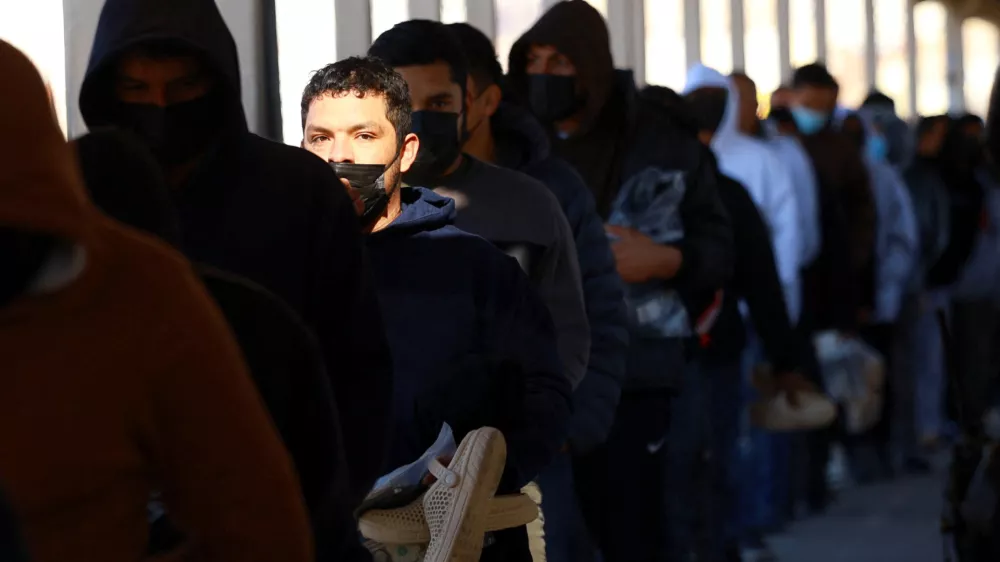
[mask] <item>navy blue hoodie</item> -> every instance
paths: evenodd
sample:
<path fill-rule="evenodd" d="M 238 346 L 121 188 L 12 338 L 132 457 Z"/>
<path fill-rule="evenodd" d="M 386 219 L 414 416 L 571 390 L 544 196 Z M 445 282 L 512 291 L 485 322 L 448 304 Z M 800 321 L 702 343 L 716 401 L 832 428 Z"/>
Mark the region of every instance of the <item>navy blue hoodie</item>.
<path fill-rule="evenodd" d="M 502 490 L 512 492 L 535 477 L 564 442 L 569 412 L 570 383 L 562 372 L 552 320 L 544 302 L 537 295 L 515 259 L 507 256 L 487 241 L 451 226 L 456 216 L 455 203 L 425 188 L 401 188 L 402 214 L 386 228 L 370 235 L 368 245 L 388 338 L 394 359 L 394 432 L 388 456 L 387 470 L 407 464 L 419 457 L 436 438 L 442 422 L 449 422 L 459 440 L 467 432 L 481 426 L 493 426 L 504 432 L 508 447 L 508 462 Z"/>
<path fill-rule="evenodd" d="M 345 432 L 344 443 L 354 498 L 359 503 L 379 475 L 388 425 L 391 390 L 391 364 L 358 224 L 351 201 L 329 167 L 306 151 L 262 139 L 248 131 L 240 96 L 240 72 L 235 44 L 214 0 L 108 0 L 102 10 L 80 99 L 80 110 L 89 128 L 119 124 L 120 115 L 113 85 L 115 65 L 123 53 L 141 44 L 168 41 L 194 50 L 217 76 L 216 94 L 224 96 L 223 133 L 200 158 L 188 180 L 173 193 L 181 221 L 182 249 L 191 260 L 213 266 L 256 282 L 289 304 L 315 333 L 322 350 Z"/>
<path fill-rule="evenodd" d="M 592 194 L 581 177 L 569 163 L 552 155 L 548 133 L 529 111 L 512 103 L 504 102 L 491 120 L 498 164 L 520 171 L 544 183 L 557 198 L 573 231 L 591 334 L 590 356 L 586 375 L 573 394 L 574 411 L 570 427 L 570 442 L 574 451 L 585 452 L 605 442 L 613 424 L 624 378 L 628 343 L 628 319 L 624 299 L 624 290 L 604 228 L 603 222 L 597 212 Z"/>

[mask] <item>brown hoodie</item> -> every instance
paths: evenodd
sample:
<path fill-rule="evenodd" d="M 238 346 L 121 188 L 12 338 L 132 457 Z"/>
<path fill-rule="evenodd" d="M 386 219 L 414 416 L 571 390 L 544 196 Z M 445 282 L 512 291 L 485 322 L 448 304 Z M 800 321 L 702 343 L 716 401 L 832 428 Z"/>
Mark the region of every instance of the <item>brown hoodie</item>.
<path fill-rule="evenodd" d="M 159 490 L 179 525 L 192 540 L 185 560 L 240 561 L 308 561 L 312 555 L 307 520 L 291 465 L 261 404 L 226 325 L 186 262 L 171 250 L 100 215 L 85 198 L 76 164 L 51 114 L 42 81 L 29 61 L 12 46 L 0 41 L 0 73 L 5 79 L 0 115 L 0 148 L 5 157 L 0 170 L 0 225 L 58 236 L 85 261 L 65 283 L 26 293 L 0 309 L 0 483 L 19 522 L 32 562 L 135 562 L 142 559 L 147 547 L 147 502 L 153 490 Z"/>

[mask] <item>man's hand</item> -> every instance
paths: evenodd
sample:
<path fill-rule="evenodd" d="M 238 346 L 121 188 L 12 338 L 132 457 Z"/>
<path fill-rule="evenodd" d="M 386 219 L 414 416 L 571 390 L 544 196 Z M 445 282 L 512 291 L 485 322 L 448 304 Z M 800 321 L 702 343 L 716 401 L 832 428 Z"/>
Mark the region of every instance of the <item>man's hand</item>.
<path fill-rule="evenodd" d="M 774 380 L 776 391 L 787 395 L 789 404 L 794 408 L 799 408 L 801 404 L 800 397 L 800 393 L 813 392 L 817 392 L 816 386 L 811 382 L 805 379 L 801 374 L 793 372 L 777 375 Z"/>
<path fill-rule="evenodd" d="M 669 280 L 675 277 L 683 261 L 682 253 L 677 248 L 657 243 L 645 235 L 633 229 L 618 226 L 606 225 L 606 231 L 618 239 L 610 245 L 615 257 L 618 272 L 625 283 L 643 283 L 654 279 Z"/>

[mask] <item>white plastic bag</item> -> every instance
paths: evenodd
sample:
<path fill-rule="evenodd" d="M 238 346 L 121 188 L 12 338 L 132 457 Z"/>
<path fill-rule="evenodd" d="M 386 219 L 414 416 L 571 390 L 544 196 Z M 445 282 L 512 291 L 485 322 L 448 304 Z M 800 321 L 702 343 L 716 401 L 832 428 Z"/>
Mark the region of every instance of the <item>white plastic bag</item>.
<path fill-rule="evenodd" d="M 449 425 L 444 423 L 436 441 L 421 457 L 412 463 L 398 468 L 389 474 L 378 479 L 370 495 L 382 489 L 391 487 L 402 488 L 418 485 L 429 472 L 428 467 L 431 460 L 444 457 L 451 457 L 455 454 L 457 447 L 452 430 Z"/>

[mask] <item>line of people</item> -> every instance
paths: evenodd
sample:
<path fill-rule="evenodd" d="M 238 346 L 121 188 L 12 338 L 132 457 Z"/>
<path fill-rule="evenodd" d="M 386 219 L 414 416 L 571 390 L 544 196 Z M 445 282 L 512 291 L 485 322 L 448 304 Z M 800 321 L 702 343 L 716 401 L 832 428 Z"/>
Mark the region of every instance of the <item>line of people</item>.
<path fill-rule="evenodd" d="M 857 451 L 861 439 L 824 422 L 807 431 L 775 433 L 745 423 L 755 402 L 780 395 L 798 416 L 823 399 L 824 372 L 814 339 L 821 334 L 866 341 L 899 373 L 934 369 L 935 336 L 931 303 L 956 295 L 987 300 L 1000 268 L 982 224 L 994 229 L 985 187 L 993 183 L 973 122 L 928 117 L 912 142 L 886 96 L 873 95 L 857 113 L 839 110 L 837 82 L 820 63 L 797 69 L 792 85 L 773 94 L 769 119 L 759 120 L 756 88 L 749 76 L 692 67 L 684 92 L 637 86 L 631 73 L 613 66 L 607 24 L 584 0 L 559 1 L 513 45 L 505 75 L 489 38 L 471 26 L 412 19 L 377 37 L 366 56 L 336 61 L 313 73 L 301 96 L 302 143 L 297 149 L 249 133 L 240 96 L 240 69 L 233 39 L 213 0 L 106 0 L 78 104 L 91 133 L 65 143 L 35 67 L 13 47 L 0 43 L 0 71 L 8 80 L 0 125 L 5 157 L 0 185 L 0 365 L 0 490 L 12 516 L 0 519 L 0 559 L 40 561 L 87 560 L 371 561 L 357 529 L 378 478 L 422 457 L 446 425 L 462 443 L 454 457 L 435 459 L 413 502 L 434 538 L 423 555 L 434 561 L 736 560 L 763 552 L 765 529 L 792 516 L 799 502 L 821 512 L 831 499 L 826 470 L 834 441 Z M 893 377 L 883 419 L 869 433 L 887 470 L 896 444 L 911 469 L 924 463 L 916 435 L 897 440 L 899 428 L 919 429 L 927 445 L 943 434 L 941 372 Z M 543 523 L 487 532 L 491 498 L 514 497 L 528 486 L 540 500 Z M 474 483 L 481 460 L 497 463 L 495 491 Z M 754 388 L 750 374 L 760 362 L 771 365 L 769 389 Z"/>

